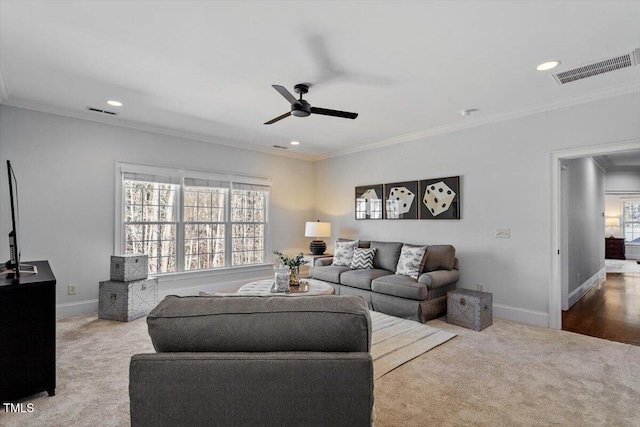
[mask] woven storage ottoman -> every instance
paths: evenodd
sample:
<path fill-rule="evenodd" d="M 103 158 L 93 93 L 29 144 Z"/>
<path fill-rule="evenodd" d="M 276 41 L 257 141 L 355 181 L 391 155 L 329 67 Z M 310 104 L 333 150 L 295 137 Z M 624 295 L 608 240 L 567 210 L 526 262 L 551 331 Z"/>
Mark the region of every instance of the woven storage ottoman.
<path fill-rule="evenodd" d="M 447 297 L 447 322 L 456 325 L 479 331 L 484 329 L 492 324 L 492 294 L 490 293 L 464 289 L 461 289 L 448 292 Z"/>
<path fill-rule="evenodd" d="M 158 278 L 149 279 L 129 282 L 111 281 L 107 281 L 99 282 L 99 318 L 102 319 L 124 321 L 131 321 L 146 315 L 158 304 Z"/>
<path fill-rule="evenodd" d="M 110 279 L 113 281 L 117 281 L 126 282 L 147 279 L 148 275 L 148 255 L 136 254 L 129 254 L 125 255 L 115 255 L 111 256 L 110 273 Z"/>

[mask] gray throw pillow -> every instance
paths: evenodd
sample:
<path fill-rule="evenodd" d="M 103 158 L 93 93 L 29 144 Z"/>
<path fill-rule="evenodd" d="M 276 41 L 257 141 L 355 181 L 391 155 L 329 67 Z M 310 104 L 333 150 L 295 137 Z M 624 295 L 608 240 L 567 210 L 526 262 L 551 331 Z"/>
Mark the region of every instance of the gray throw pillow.
<path fill-rule="evenodd" d="M 354 249 L 358 247 L 359 241 L 355 240 L 356 241 L 341 241 L 343 242 L 337 241 L 335 243 L 333 260 L 332 265 L 350 267 L 353 257 Z"/>
<path fill-rule="evenodd" d="M 405 275 L 417 279 L 421 271 L 422 263 L 427 246 L 419 246 L 407 245 L 403 245 L 396 269 L 396 274 Z"/>
<path fill-rule="evenodd" d="M 360 248 L 355 248 L 352 261 L 350 267 L 352 269 L 373 269 L 373 260 L 375 255 L 376 249 Z"/>

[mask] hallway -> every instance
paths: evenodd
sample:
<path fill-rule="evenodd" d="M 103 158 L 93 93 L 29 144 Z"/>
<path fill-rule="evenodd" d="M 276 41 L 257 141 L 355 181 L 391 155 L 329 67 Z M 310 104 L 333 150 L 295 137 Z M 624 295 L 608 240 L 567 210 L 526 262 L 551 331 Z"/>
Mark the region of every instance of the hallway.
<path fill-rule="evenodd" d="M 622 272 L 610 272 L 617 270 L 607 267 L 606 281 L 595 286 L 567 311 L 562 311 L 562 329 L 582 334 L 640 346 L 640 265 L 629 261 L 617 269 Z"/>

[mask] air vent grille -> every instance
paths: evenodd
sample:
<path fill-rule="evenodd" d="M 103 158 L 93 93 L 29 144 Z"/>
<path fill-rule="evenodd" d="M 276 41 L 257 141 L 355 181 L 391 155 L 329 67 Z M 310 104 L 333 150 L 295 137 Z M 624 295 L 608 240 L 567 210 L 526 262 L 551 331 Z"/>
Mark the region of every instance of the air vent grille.
<path fill-rule="evenodd" d="M 632 66 L 637 65 L 640 54 L 640 49 L 636 49 L 635 51 L 627 54 L 592 63 L 574 69 L 552 74 L 558 84 L 563 84 L 605 73 Z"/>
<path fill-rule="evenodd" d="M 109 111 L 92 107 L 86 106 L 87 110 L 94 112 L 99 113 L 116 116 L 119 113 L 115 112 Z"/>
<path fill-rule="evenodd" d="M 289 148 L 288 147 L 277 145 L 273 145 L 274 148 L 281 149 L 285 150 Z"/>

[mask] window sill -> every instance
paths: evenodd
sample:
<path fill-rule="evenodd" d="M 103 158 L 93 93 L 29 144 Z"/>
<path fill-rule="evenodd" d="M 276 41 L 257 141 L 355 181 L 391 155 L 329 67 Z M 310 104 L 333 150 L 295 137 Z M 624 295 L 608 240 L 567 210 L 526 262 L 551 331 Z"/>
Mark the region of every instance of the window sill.
<path fill-rule="evenodd" d="M 195 270 L 182 272 L 155 274 L 149 276 L 158 278 L 160 283 L 167 282 L 171 282 L 183 279 L 188 279 L 208 277 L 213 277 L 228 276 L 245 273 L 253 273 L 271 271 L 273 268 L 273 264 L 269 263 L 258 264 L 247 266 L 238 266 L 204 270 Z"/>

